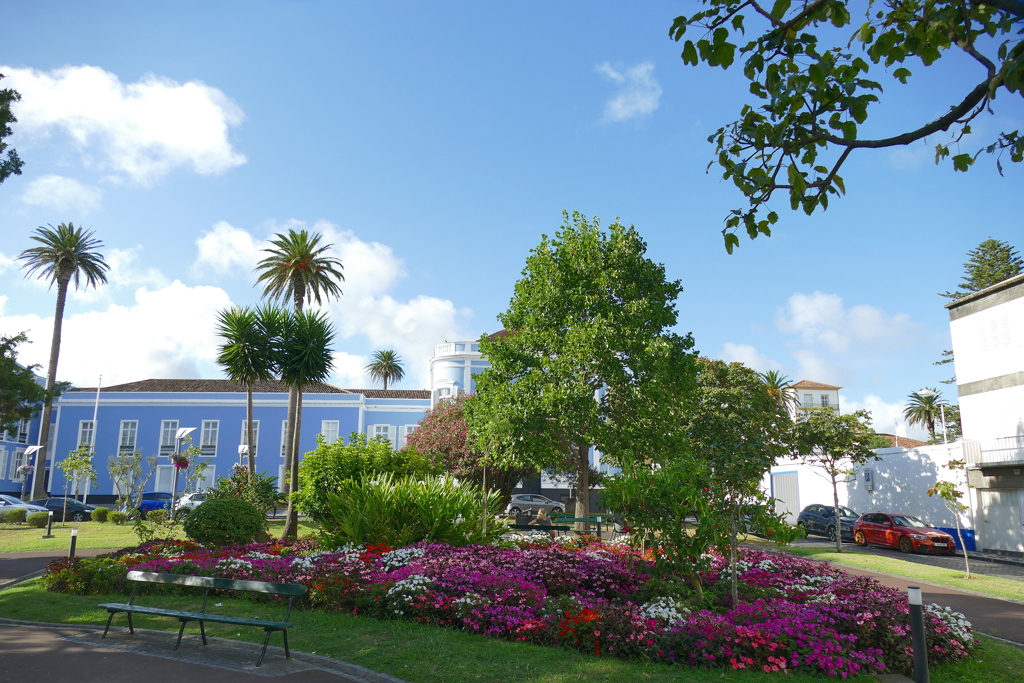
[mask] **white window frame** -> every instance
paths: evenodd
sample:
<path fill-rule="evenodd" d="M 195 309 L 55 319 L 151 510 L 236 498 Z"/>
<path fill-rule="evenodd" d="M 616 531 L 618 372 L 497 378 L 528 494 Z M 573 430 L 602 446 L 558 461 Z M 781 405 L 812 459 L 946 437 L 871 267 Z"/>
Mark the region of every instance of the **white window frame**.
<path fill-rule="evenodd" d="M 393 425 L 383 424 L 377 424 L 368 426 L 368 440 L 371 440 L 379 436 L 385 436 L 394 448 L 397 436 L 396 430 Z"/>
<path fill-rule="evenodd" d="M 26 480 L 24 475 L 19 475 L 17 471 L 23 464 L 26 464 L 27 460 L 24 449 L 16 449 L 13 453 L 10 466 L 10 477 L 11 481 L 20 483 Z"/>
<path fill-rule="evenodd" d="M 830 398 L 828 394 L 821 394 L 820 397 L 821 403 L 821 407 L 830 407 Z"/>
<path fill-rule="evenodd" d="M 79 423 L 78 437 L 76 443 L 76 448 L 80 447 L 82 444 L 86 443 L 95 449 L 95 432 L 93 422 L 92 420 L 81 420 Z M 89 437 L 88 441 L 85 437 L 87 431 L 88 433 Z"/>
<path fill-rule="evenodd" d="M 288 424 L 287 420 L 282 420 L 282 426 L 280 443 L 281 447 L 280 450 L 280 457 L 283 458 L 285 457 L 286 444 L 287 428 Z"/>
<path fill-rule="evenodd" d="M 118 450 L 119 453 L 133 453 L 137 450 L 138 442 L 138 420 L 121 420 L 119 429 Z M 125 436 L 130 433 L 132 436 L 130 445 L 125 445 Z M 132 424 L 130 432 L 125 427 Z"/>
<path fill-rule="evenodd" d="M 0 447 L 0 480 L 3 480 L 7 478 L 7 452 L 6 448 Z"/>
<path fill-rule="evenodd" d="M 255 444 L 250 450 L 254 458 L 258 456 L 259 432 L 260 420 L 253 420 L 253 431 Z M 242 420 L 241 425 L 241 430 L 240 445 L 247 445 L 247 420 Z"/>
<path fill-rule="evenodd" d="M 219 420 L 203 420 L 201 423 L 200 448 L 202 457 L 216 457 L 219 437 Z M 213 437 L 212 450 L 208 450 L 212 444 L 207 444 L 208 425 L 212 425 Z M 208 471 L 213 465 L 208 465 Z"/>
<path fill-rule="evenodd" d="M 17 443 L 23 444 L 27 444 L 30 430 L 30 419 L 22 419 L 19 423 L 17 438 Z"/>
<path fill-rule="evenodd" d="M 175 451 L 176 445 L 176 435 L 178 430 L 179 420 L 161 420 L 159 448 L 158 452 L 160 456 L 168 456 Z M 167 438 L 170 435 L 169 444 Z"/>
<path fill-rule="evenodd" d="M 216 478 L 215 474 L 216 470 L 216 464 L 211 462 L 212 463 L 208 463 L 203 473 L 203 479 L 196 481 L 195 486 L 196 492 L 204 491 L 214 486 L 216 482 Z"/>
<path fill-rule="evenodd" d="M 173 486 L 173 465 L 158 465 L 154 471 L 153 484 L 153 492 L 159 492 L 170 493 Z M 159 488 L 161 477 L 161 473 L 165 473 L 169 478 L 166 490 Z"/>
<path fill-rule="evenodd" d="M 398 445 L 397 450 L 405 448 L 408 436 L 414 432 L 420 426 L 417 424 L 413 424 L 409 425 L 403 425 L 399 427 Z"/>
<path fill-rule="evenodd" d="M 805 399 L 804 407 L 813 407 L 813 394 L 804 394 L 804 401 Z"/>
<path fill-rule="evenodd" d="M 334 443 L 340 436 L 340 420 L 323 420 L 321 423 L 321 428 L 320 432 L 324 437 L 325 442 L 329 444 Z M 333 433 L 333 438 L 328 434 Z"/>

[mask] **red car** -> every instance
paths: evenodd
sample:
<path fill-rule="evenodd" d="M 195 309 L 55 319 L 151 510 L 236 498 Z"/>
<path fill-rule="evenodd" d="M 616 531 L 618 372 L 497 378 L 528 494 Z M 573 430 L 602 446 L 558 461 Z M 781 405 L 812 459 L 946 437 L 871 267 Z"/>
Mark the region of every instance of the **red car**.
<path fill-rule="evenodd" d="M 864 547 L 870 544 L 897 547 L 904 553 L 923 552 L 954 554 L 956 546 L 952 536 L 929 525 L 911 515 L 875 512 L 862 514 L 854 524 L 854 539 L 858 546 Z"/>

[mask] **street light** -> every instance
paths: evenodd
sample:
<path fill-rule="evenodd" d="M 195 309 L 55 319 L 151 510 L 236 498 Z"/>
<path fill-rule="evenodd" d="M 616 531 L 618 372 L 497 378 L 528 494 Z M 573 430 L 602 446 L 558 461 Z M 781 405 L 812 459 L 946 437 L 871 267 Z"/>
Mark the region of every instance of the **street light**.
<path fill-rule="evenodd" d="M 172 500 L 169 512 L 169 516 L 173 518 L 177 492 L 179 469 L 175 462 L 174 469 L 172 491 Z M 188 436 L 191 432 L 195 431 L 195 428 L 179 428 L 176 433 L 176 439 L 177 445 L 175 454 L 180 455 L 180 445 L 182 440 Z"/>
<path fill-rule="evenodd" d="M 944 415 L 944 403 L 940 403 L 940 410 L 943 435 L 943 443 L 948 444 L 946 421 Z M 926 398 L 939 396 L 938 392 L 928 389 L 924 389 L 915 393 L 919 396 Z"/>
<path fill-rule="evenodd" d="M 239 463 L 239 467 L 244 467 L 244 459 L 248 454 L 249 445 L 244 444 L 238 445 Z"/>

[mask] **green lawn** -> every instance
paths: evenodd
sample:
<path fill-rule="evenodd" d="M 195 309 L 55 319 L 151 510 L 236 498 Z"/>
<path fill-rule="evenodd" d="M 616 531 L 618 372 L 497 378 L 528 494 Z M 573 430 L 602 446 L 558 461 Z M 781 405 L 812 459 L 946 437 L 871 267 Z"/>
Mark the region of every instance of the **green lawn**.
<path fill-rule="evenodd" d="M 728 680 L 739 683 L 785 680 L 800 683 L 825 680 L 812 675 L 771 676 L 760 673 L 683 668 L 584 655 L 570 650 L 521 644 L 408 622 L 387 622 L 316 611 L 292 613 L 295 625 L 290 632 L 290 643 L 298 650 L 334 657 L 416 683 L 566 683 L 578 681 L 691 683 Z M 107 614 L 94 606 L 109 600 L 123 600 L 122 596 L 75 596 L 47 593 L 37 579 L 0 592 L 0 614 L 13 619 L 61 623 L 103 625 Z M 955 683 L 1018 683 L 1024 667 L 1024 651 L 985 639 L 976 656 L 968 663 L 934 668 L 932 680 Z M 217 597 L 222 606 L 212 608 L 221 613 L 279 619 L 284 611 L 280 606 Z M 210 624 L 207 630 L 214 635 L 262 643 L 263 632 Z M 197 608 L 198 600 L 181 596 L 141 596 L 138 602 L 173 608 Z M 171 632 L 176 630 L 176 622 L 138 616 L 137 625 Z M 872 678 L 862 677 L 856 680 L 868 683 Z M 114 623 L 124 622 L 123 614 Z"/>
<path fill-rule="evenodd" d="M 110 548 L 120 548 L 138 545 L 139 541 L 131 524 L 119 526 L 109 523 L 88 522 L 74 523 L 69 522 L 65 527 L 56 522 L 52 529 L 55 539 L 42 539 L 45 529 L 31 528 L 24 524 L 16 525 L 8 525 L 0 527 L 0 553 L 38 551 L 66 551 L 70 544 L 70 532 L 73 527 L 79 530 L 76 547 L 81 549 Z M 319 529 L 315 523 L 300 521 L 299 535 L 303 536 Z M 271 537 L 276 538 L 283 528 L 283 520 L 273 520 L 269 523 Z M 178 538 L 185 538 L 179 527 Z"/>
<path fill-rule="evenodd" d="M 895 558 L 883 557 L 858 551 L 846 550 L 842 553 L 836 553 L 834 549 L 789 547 L 784 549 L 786 552 L 828 561 L 838 565 L 891 574 L 902 577 L 984 594 L 990 596 L 1024 601 L 1024 582 L 1001 578 L 983 576 L 972 574 L 972 578 L 968 581 L 965 571 L 940 568 L 906 561 Z"/>

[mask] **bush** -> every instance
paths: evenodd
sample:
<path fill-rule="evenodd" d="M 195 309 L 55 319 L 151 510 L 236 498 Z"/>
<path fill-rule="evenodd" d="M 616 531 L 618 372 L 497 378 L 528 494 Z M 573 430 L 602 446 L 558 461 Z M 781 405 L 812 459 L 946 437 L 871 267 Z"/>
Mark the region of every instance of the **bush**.
<path fill-rule="evenodd" d="M 26 519 L 26 510 L 22 508 L 9 510 L 3 513 L 3 521 L 8 524 L 15 524 L 24 523 Z"/>
<path fill-rule="evenodd" d="M 251 503 L 265 515 L 272 509 L 287 506 L 284 496 L 277 491 L 277 478 L 265 472 L 250 476 L 246 467 L 236 465 L 230 477 L 222 477 L 218 479 L 214 487 L 207 490 L 207 500 L 216 499 L 240 499 Z"/>
<path fill-rule="evenodd" d="M 42 528 L 46 527 L 49 519 L 49 514 L 45 512 L 36 512 L 27 516 L 27 522 L 29 527 L 36 528 Z M 20 511 L 23 513 L 26 511 L 22 510 Z"/>
<path fill-rule="evenodd" d="M 300 511 L 318 522 L 323 522 L 328 513 L 328 495 L 340 492 L 343 482 L 388 474 L 398 478 L 408 476 L 422 477 L 436 472 L 426 459 L 415 450 L 409 449 L 394 451 L 390 442 L 382 438 L 376 438 L 368 441 L 366 435 L 353 432 L 347 444 L 340 440 L 328 445 L 318 436 L 318 446 L 301 460 L 299 469 L 300 485 L 296 498 Z"/>
<path fill-rule="evenodd" d="M 108 514 L 108 518 L 110 522 L 116 525 L 123 525 L 127 521 L 128 517 L 127 513 L 120 511 L 114 510 L 116 511 L 112 511 Z"/>
<path fill-rule="evenodd" d="M 107 508 L 102 507 L 98 507 L 93 511 L 91 516 L 91 520 L 96 522 L 103 523 L 107 522 L 111 511 Z"/>
<path fill-rule="evenodd" d="M 156 509 L 149 511 L 146 515 L 146 521 L 148 521 L 157 524 L 162 524 L 167 522 L 169 518 L 168 511 L 167 509 Z"/>
<path fill-rule="evenodd" d="M 338 483 L 338 492 L 326 496 L 328 511 L 322 524 L 322 532 L 328 545 L 339 547 L 348 542 L 359 544 L 385 544 L 394 548 L 401 548 L 425 540 L 448 543 L 454 546 L 489 543 L 508 530 L 504 525 L 492 520 L 500 512 L 501 498 L 497 490 L 488 493 L 488 516 L 487 533 L 483 534 L 481 490 L 475 487 L 458 484 L 450 477 L 428 476 L 421 480 L 414 476 L 399 478 L 386 474 L 373 481 L 349 479 Z"/>
<path fill-rule="evenodd" d="M 199 543 L 222 546 L 226 545 L 251 543 L 266 531 L 266 521 L 262 512 L 249 502 L 238 499 L 208 499 L 189 514 L 184 523 L 184 531 L 189 538 Z"/>

